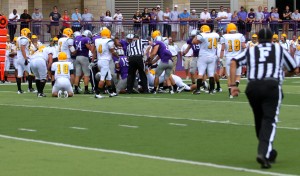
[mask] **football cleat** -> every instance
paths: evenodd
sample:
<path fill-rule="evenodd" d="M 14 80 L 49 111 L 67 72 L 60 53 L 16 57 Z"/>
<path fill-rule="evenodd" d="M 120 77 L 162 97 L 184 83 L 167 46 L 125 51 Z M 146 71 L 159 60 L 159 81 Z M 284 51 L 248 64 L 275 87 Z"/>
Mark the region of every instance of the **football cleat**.
<path fill-rule="evenodd" d="M 195 90 L 194 89 L 193 94 L 201 94 L 200 90 Z"/>
<path fill-rule="evenodd" d="M 179 87 L 177 91 L 177 93 L 181 93 L 185 88 L 185 86 L 181 86 L 183 87 Z"/>
<path fill-rule="evenodd" d="M 271 168 L 271 166 L 269 162 L 266 158 L 261 155 L 258 155 L 256 159 L 259 164 L 261 164 L 261 168 L 263 169 L 267 169 Z"/>
<path fill-rule="evenodd" d="M 119 95 L 117 94 L 113 92 L 114 93 L 110 93 L 109 96 L 109 97 L 113 97 Z"/>
<path fill-rule="evenodd" d="M 43 93 L 38 93 L 37 97 L 45 97 L 47 96 Z"/>
<path fill-rule="evenodd" d="M 21 94 L 26 93 L 22 90 L 17 90 L 19 91 L 16 93 Z"/>
<path fill-rule="evenodd" d="M 63 94 L 62 90 L 59 90 L 58 93 L 58 98 L 63 98 L 62 95 Z"/>
<path fill-rule="evenodd" d="M 218 88 L 217 90 L 216 88 L 216 92 L 222 92 L 222 88 Z"/>
<path fill-rule="evenodd" d="M 74 90 L 74 94 L 80 94 L 79 90 Z"/>
<path fill-rule="evenodd" d="M 101 94 L 96 95 L 98 94 L 95 94 L 95 98 L 101 99 L 105 97 L 100 95 Z"/>
<path fill-rule="evenodd" d="M 68 93 L 69 92 L 65 91 L 63 92 L 64 96 L 63 98 L 68 98 Z"/>
<path fill-rule="evenodd" d="M 33 93 L 37 93 L 37 90 L 33 89 L 35 88 L 32 88 L 28 89 L 28 92 Z"/>
<path fill-rule="evenodd" d="M 233 99 L 233 96 L 231 95 L 228 97 L 231 99 Z"/>
<path fill-rule="evenodd" d="M 170 94 L 174 94 L 174 91 L 172 90 L 169 91 Z"/>

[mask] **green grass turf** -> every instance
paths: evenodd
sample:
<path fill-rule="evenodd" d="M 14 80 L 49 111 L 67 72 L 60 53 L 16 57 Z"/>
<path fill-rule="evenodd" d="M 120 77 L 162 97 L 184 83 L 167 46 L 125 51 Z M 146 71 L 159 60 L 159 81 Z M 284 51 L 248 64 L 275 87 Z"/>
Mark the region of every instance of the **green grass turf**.
<path fill-rule="evenodd" d="M 16 85 L 6 86 L 0 85 L 0 106 L 1 110 L 0 127 L 0 134 L 5 135 L 89 147 L 131 152 L 135 153 L 210 163 L 243 168 L 260 170 L 258 165 L 255 161 L 257 142 L 254 130 L 252 113 L 244 94 L 232 100 L 228 98 L 226 90 L 222 93 L 213 96 L 204 94 L 198 96 L 186 93 L 171 95 L 166 94 L 150 95 L 122 95 L 114 98 L 98 99 L 90 98 L 93 96 L 79 95 L 69 99 L 43 98 L 37 98 L 32 94 L 17 95 L 15 91 Z M 65 175 L 83 175 L 70 168 L 74 165 L 81 165 L 82 171 L 91 175 L 101 172 L 111 175 L 196 175 L 206 173 L 202 175 L 242 175 L 243 173 L 236 171 L 219 169 L 201 166 L 191 166 L 184 164 L 123 156 L 64 148 L 60 148 L 23 142 L 19 142 L 0 138 L 1 156 L 8 158 L 12 161 L 20 159 L 28 160 L 25 165 L 12 174 L 10 174 L 13 164 L 0 165 L 0 169 L 6 175 L 22 175 L 22 169 L 30 175 L 41 175 L 44 167 L 45 171 L 58 167 L 57 173 L 67 172 Z M 300 121 L 298 120 L 300 91 L 300 79 L 287 79 L 284 84 L 285 99 L 281 109 L 279 127 L 274 146 L 279 151 L 278 161 L 270 171 L 275 173 L 300 174 L 300 170 L 298 166 L 300 162 L 298 155 Z M 104 162 L 100 157 L 109 157 L 106 155 L 114 155 L 110 161 Z M 15 155 L 11 153 L 9 145 L 16 144 Z M 20 131 L 19 128 L 35 129 L 37 132 Z M 138 126 L 138 128 L 126 128 L 118 125 L 127 125 Z M 41 165 L 39 168 L 27 170 L 34 164 Z M 188 126 L 173 126 L 168 123 L 186 124 Z M 87 128 L 87 130 L 76 130 L 69 127 L 78 127 Z M 54 159 L 58 156 L 63 156 L 65 152 L 69 157 Z M 31 156 L 29 151 L 36 151 L 37 156 Z M 104 170 L 99 169 L 98 164 L 106 166 Z M 45 159 L 38 163 L 40 155 Z M 241 86 L 242 92 L 245 87 L 243 82 Z M 125 173 L 121 170 L 125 168 L 129 168 Z M 253 173 L 246 172 L 245 175 L 253 175 Z M 89 162 L 84 160 L 92 156 Z M 114 159 L 118 166 L 114 168 Z M 21 161 L 16 164 L 23 165 Z"/>

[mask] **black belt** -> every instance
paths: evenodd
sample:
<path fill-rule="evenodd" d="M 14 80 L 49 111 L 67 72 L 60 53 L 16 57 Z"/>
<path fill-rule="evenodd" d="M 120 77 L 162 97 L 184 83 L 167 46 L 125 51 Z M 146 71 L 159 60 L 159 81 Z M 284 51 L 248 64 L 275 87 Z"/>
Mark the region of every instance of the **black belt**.
<path fill-rule="evenodd" d="M 265 78 L 261 79 L 248 79 L 249 82 L 260 81 L 274 81 L 279 82 L 279 79 L 277 78 Z"/>

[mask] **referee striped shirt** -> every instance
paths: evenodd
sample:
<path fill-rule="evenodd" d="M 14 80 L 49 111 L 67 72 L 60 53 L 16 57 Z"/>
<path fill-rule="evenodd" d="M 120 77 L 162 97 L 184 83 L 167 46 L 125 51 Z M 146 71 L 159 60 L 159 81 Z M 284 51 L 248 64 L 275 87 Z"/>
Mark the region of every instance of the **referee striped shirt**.
<path fill-rule="evenodd" d="M 278 80 L 280 84 L 281 84 L 284 77 L 284 73 L 283 68 L 284 67 L 289 71 L 293 71 L 296 67 L 296 62 L 291 56 L 283 47 L 278 44 L 267 43 L 263 43 L 256 46 L 247 48 L 245 51 L 234 58 L 237 62 L 237 66 L 247 65 L 247 74 L 248 80 L 262 80 L 268 78 L 274 79 Z"/>
<path fill-rule="evenodd" d="M 142 56 L 144 54 L 144 50 L 145 46 L 149 45 L 149 41 L 147 40 L 141 39 L 137 39 L 139 40 L 133 40 L 127 47 L 126 54 L 128 57 L 133 56 Z"/>

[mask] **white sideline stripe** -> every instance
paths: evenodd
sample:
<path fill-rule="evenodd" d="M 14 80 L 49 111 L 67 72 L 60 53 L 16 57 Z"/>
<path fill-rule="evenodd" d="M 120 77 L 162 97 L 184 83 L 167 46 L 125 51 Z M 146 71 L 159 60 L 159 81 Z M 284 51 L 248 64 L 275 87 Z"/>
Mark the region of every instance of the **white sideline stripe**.
<path fill-rule="evenodd" d="M 87 130 L 87 128 L 77 127 L 69 127 L 72 129 L 83 130 Z"/>
<path fill-rule="evenodd" d="M 169 123 L 169 125 L 180 126 L 189 126 L 187 124 L 183 124 L 175 123 Z"/>
<path fill-rule="evenodd" d="M 185 120 L 202 122 L 213 123 L 225 124 L 241 126 L 255 126 L 252 124 L 242 124 L 234 122 L 226 121 L 209 120 L 203 119 L 184 118 L 174 117 L 162 116 L 150 115 L 138 114 L 124 113 L 116 112 L 92 110 L 81 109 L 69 108 L 56 107 L 46 106 L 41 106 L 25 105 L 7 104 L 0 104 L 0 106 L 8 106 L 17 107 L 36 108 L 57 109 L 62 110 L 78 111 L 83 112 L 98 113 L 109 114 L 118 115 L 131 116 L 140 117 L 153 118 L 164 119 L 181 120 Z M 279 128 L 291 130 L 300 130 L 300 128 L 294 127 L 276 127 Z"/>
<path fill-rule="evenodd" d="M 120 124 L 119 126 L 121 127 L 132 128 L 139 128 L 139 126 L 135 126 L 127 125 Z"/>
<path fill-rule="evenodd" d="M 69 148 L 84 150 L 100 152 L 107 153 L 117 154 L 136 157 L 151 159 L 165 161 L 177 163 L 187 164 L 194 165 L 211 167 L 215 168 L 231 170 L 245 172 L 256 173 L 265 175 L 280 176 L 297 176 L 295 175 L 285 174 L 279 173 L 269 172 L 251 169 L 237 167 L 222 165 L 217 164 L 209 163 L 194 161 L 178 159 L 165 157 L 156 156 L 143 154 L 127 152 L 123 151 L 112 150 L 97 148 L 88 147 L 72 145 L 68 144 L 54 142 L 50 142 L 41 140 L 37 140 L 22 138 L 4 135 L 0 134 L 0 138 L 10 139 L 20 141 L 30 142 L 44 144 L 60 147 L 64 147 Z"/>
<path fill-rule="evenodd" d="M 244 104 L 248 104 L 248 102 L 244 101 L 233 101 L 213 100 L 209 100 L 191 99 L 183 99 L 173 98 L 157 97 L 159 96 L 152 97 L 148 97 L 142 96 L 138 97 L 120 96 L 115 97 L 118 98 L 122 98 L 127 99 L 125 98 L 133 99 L 131 98 L 142 99 L 159 100 L 169 100 L 186 101 L 204 102 L 219 103 L 229 103 Z M 300 107 L 300 105 L 293 105 L 285 104 L 281 104 L 281 106 L 292 107 Z M 9 92 L 14 93 L 18 93 L 14 91 L 0 91 L 0 93 L 5 93 Z M 300 94 L 300 93 L 288 92 L 283 92 L 287 94 L 289 93 L 294 94 Z M 83 96 L 91 96 L 89 95 L 80 95 Z M 95 98 L 93 97 L 88 97 L 91 98 Z"/>
<path fill-rule="evenodd" d="M 177 101 L 175 100 L 180 101 L 188 101 L 203 102 L 220 103 L 228 103 L 245 104 L 249 104 L 247 100 L 247 102 L 245 101 L 228 101 L 224 100 L 226 101 L 220 100 L 208 100 L 192 99 L 183 99 L 173 98 L 157 97 L 158 96 L 154 97 L 131 97 L 125 96 L 127 97 L 119 96 L 116 98 L 127 98 L 131 99 L 133 98 L 138 99 L 142 99 L 159 100 L 166 100 L 170 101 L 168 100 Z M 300 107 L 300 105 L 293 105 L 285 104 L 281 104 L 281 106 L 292 107 Z"/>
<path fill-rule="evenodd" d="M 23 131 L 34 132 L 38 131 L 33 129 L 20 128 L 17 130 Z"/>

